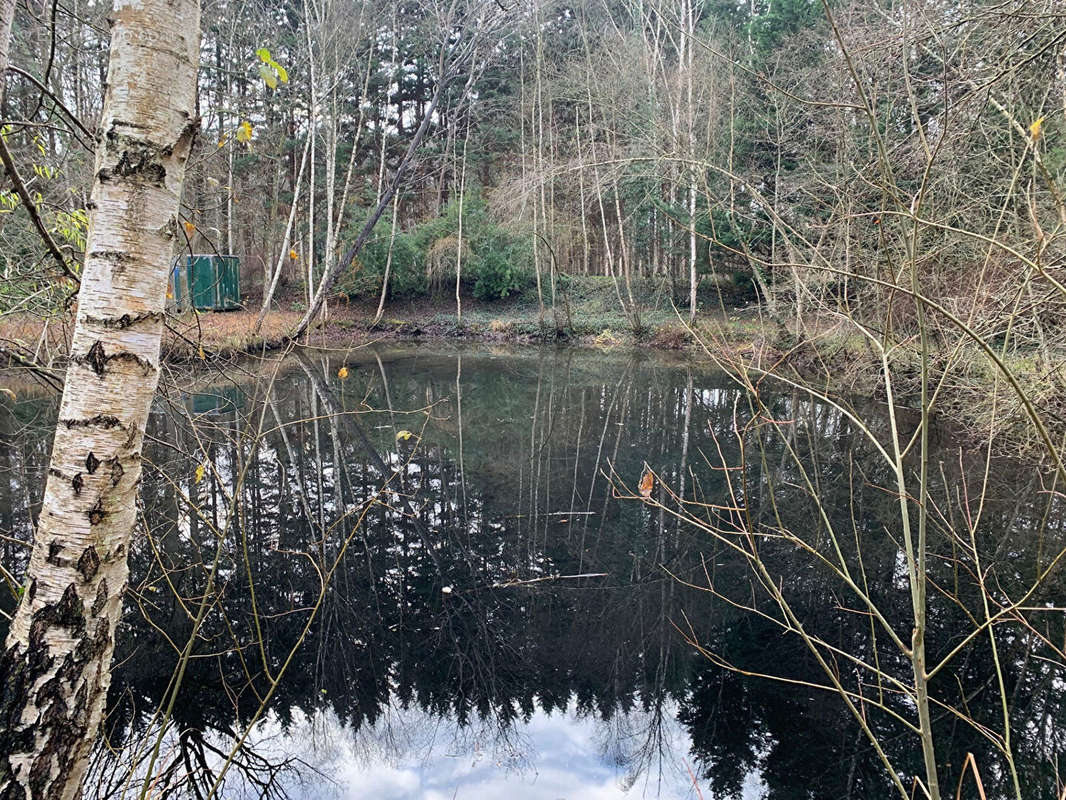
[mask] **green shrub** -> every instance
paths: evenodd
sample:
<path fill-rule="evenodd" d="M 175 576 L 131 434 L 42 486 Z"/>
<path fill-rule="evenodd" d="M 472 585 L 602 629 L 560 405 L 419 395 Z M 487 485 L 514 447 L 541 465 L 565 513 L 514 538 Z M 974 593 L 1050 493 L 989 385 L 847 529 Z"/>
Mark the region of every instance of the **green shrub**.
<path fill-rule="evenodd" d="M 462 284 L 478 298 L 485 300 L 501 299 L 522 291 L 532 283 L 531 243 L 528 237 L 507 230 L 492 218 L 480 193 L 475 189 L 467 194 L 464 200 L 462 219 Z M 397 231 L 393 244 L 389 296 L 411 296 L 443 291 L 446 286 L 454 285 L 456 259 L 459 247 L 459 204 L 454 198 L 445 207 L 441 215 L 424 221 L 408 231 Z M 372 295 L 379 293 L 389 253 L 391 218 L 384 215 L 356 260 L 355 267 L 342 278 L 339 288 L 350 296 Z M 352 225 L 353 237 L 361 224 Z"/>
<path fill-rule="evenodd" d="M 478 299 L 485 300 L 502 299 L 513 293 L 521 292 L 528 283 L 529 274 L 515 266 L 514 262 L 499 251 L 489 251 L 486 255 L 479 257 L 473 265 L 474 280 L 473 293 Z"/>
<path fill-rule="evenodd" d="M 382 217 L 370 238 L 356 258 L 352 268 L 341 278 L 338 289 L 352 297 L 377 295 L 380 291 L 388 261 L 391 229 L 391 217 Z M 413 296 L 427 293 L 427 283 L 421 255 L 412 233 L 397 230 L 395 237 L 392 241 L 392 259 L 390 269 L 389 296 Z M 361 225 L 352 226 L 354 231 L 361 230 Z"/>

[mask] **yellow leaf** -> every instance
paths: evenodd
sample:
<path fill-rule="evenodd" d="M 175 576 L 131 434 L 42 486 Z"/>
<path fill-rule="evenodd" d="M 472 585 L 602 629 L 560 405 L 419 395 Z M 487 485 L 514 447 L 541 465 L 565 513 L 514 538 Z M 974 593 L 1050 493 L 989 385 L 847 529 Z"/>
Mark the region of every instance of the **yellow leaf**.
<path fill-rule="evenodd" d="M 397 432 L 396 437 L 397 441 L 401 440 L 406 441 L 412 438 L 414 435 L 411 431 L 407 430 L 402 430 Z"/>
<path fill-rule="evenodd" d="M 16 401 L 17 399 L 15 392 L 7 388 L 0 387 L 0 392 L 2 392 L 10 397 L 12 401 Z"/>
<path fill-rule="evenodd" d="M 295 249 L 290 249 L 289 254 L 289 258 L 294 261 L 296 261 L 299 259 L 299 255 Z"/>
<path fill-rule="evenodd" d="M 278 84 L 278 80 L 276 72 L 271 69 L 267 64 L 261 64 L 259 67 L 259 73 L 261 78 L 268 87 L 273 90 L 277 88 Z"/>
<path fill-rule="evenodd" d="M 342 366 L 338 371 L 338 377 L 342 380 L 347 379 L 349 372 L 346 366 Z"/>
<path fill-rule="evenodd" d="M 191 237 L 196 233 L 196 227 L 194 223 L 190 221 L 185 221 L 183 224 L 187 235 Z"/>
<path fill-rule="evenodd" d="M 223 135 L 219 140 L 218 143 L 218 147 L 220 148 L 224 147 L 228 140 L 227 136 Z"/>
<path fill-rule="evenodd" d="M 166 298 L 169 299 L 173 299 L 174 295 L 172 290 L 168 288 L 167 292 L 166 293 Z"/>
<path fill-rule="evenodd" d="M 252 127 L 249 121 L 245 120 L 239 125 L 235 135 L 238 141 L 245 143 L 251 141 L 253 133 Z"/>
<path fill-rule="evenodd" d="M 1037 141 L 1040 137 L 1042 131 L 1042 127 L 1045 117 L 1041 117 L 1037 119 L 1030 125 L 1029 130 L 1032 141 Z"/>
<path fill-rule="evenodd" d="M 201 361 L 206 359 L 206 355 L 204 350 L 202 346 L 198 346 L 198 355 Z"/>
<path fill-rule="evenodd" d="M 198 484 L 201 482 L 205 474 L 205 467 L 202 463 L 196 467 L 195 474 L 195 483 Z"/>

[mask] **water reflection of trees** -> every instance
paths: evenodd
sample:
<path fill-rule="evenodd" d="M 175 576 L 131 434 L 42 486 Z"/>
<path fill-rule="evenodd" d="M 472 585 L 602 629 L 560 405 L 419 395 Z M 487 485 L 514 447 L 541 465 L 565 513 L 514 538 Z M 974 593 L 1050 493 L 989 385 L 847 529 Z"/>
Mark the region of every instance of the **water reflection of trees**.
<path fill-rule="evenodd" d="M 615 359 L 572 351 L 519 357 L 510 352 L 436 356 L 387 351 L 350 357 L 348 380 L 337 379 L 338 362 L 316 357 L 288 363 L 272 383 L 265 375 L 177 394 L 153 416 L 143 491 L 145 536 L 131 555 L 131 590 L 109 700 L 108 741 L 130 764 L 131 743 L 147 741 L 181 647 L 194 629 L 190 608 L 201 597 L 233 491 L 238 514 L 226 530 L 213 601 L 188 664 L 157 774 L 189 796 L 206 796 L 214 773 L 271 687 L 270 677 L 292 658 L 269 703 L 273 717 L 282 727 L 327 712 L 351 731 L 387 723 L 397 708 L 491 727 L 505 738 L 537 711 L 575 710 L 603 721 L 605 754 L 625 764 L 633 779 L 678 755 L 667 726 L 675 712 L 691 738 L 691 757 L 717 797 L 738 796 L 748 775 L 759 774 L 769 797 L 881 797 L 891 783 L 850 717 L 808 684 L 823 680 L 808 651 L 773 623 L 684 584 L 713 582 L 718 594 L 758 605 L 766 601 L 735 556 L 664 511 L 612 497 L 611 472 L 635 483 L 646 463 L 658 473 L 657 496 L 669 506 L 664 484 L 691 501 L 722 502 L 724 481 L 712 433 L 727 447 L 739 393 L 725 378 L 639 358 Z M 899 553 L 883 530 L 896 502 L 863 443 L 836 410 L 782 394 L 774 411 L 791 420 L 828 501 L 852 519 L 873 595 L 892 609 Z M 1023 758 L 1028 785 L 1054 795 L 1062 689 L 1053 666 L 1031 657 L 1031 635 L 1005 641 L 1013 706 L 1032 720 Z M 1062 534 L 1060 517 L 1047 514 L 1033 474 L 1004 469 L 1001 494 L 989 502 L 987 531 L 1005 531 L 994 573 L 1001 583 L 1030 576 Z M 1 461 L 4 535 L 25 538 L 48 443 L 24 432 L 40 409 L 21 405 L 22 418 L 4 417 Z M 839 589 L 824 575 L 771 546 L 765 553 L 824 639 L 854 652 L 868 643 L 869 621 L 839 605 Z M 806 526 L 818 540 L 818 516 L 795 487 L 802 482 L 774 430 L 766 429 L 749 503 L 759 514 L 771 515 L 770 492 L 793 526 Z M 946 703 L 963 694 L 976 715 L 995 712 L 987 660 L 975 645 L 939 685 Z M 952 649 L 970 597 L 958 562 L 944 558 L 935 574 L 962 602 L 934 599 L 930 626 L 939 653 Z M 234 781 L 284 790 L 287 774 L 307 767 L 263 754 L 250 743 L 234 754 Z M 947 758 L 960 765 L 968 751 L 993 759 L 986 741 L 945 713 L 938 721 Z M 798 683 L 786 686 L 722 669 L 692 650 L 674 624 L 738 670 L 783 673 Z M 890 722 L 878 717 L 898 763 L 918 772 L 921 756 Z M 320 586 L 321 571 L 348 546 L 302 646 L 296 649 Z M 966 470 L 945 441 L 943 492 L 955 491 Z M 4 565 L 18 565 L 19 547 L 4 539 Z M 102 750 L 96 776 L 120 774 Z M 1048 618 L 1047 636 L 1062 642 L 1061 622 Z M 254 449 L 248 434 L 260 418 L 264 434 Z M 1031 541 L 1018 542 L 1018 530 L 1032 530 Z M 101 782 L 100 796 L 119 787 Z"/>

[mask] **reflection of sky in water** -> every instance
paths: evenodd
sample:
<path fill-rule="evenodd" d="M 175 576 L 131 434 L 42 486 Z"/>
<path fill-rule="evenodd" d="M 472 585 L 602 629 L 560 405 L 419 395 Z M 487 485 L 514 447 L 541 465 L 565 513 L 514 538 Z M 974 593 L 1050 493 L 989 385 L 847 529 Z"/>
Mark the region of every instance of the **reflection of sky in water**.
<path fill-rule="evenodd" d="M 535 711 L 528 723 L 519 723 L 503 732 L 496 722 L 475 720 L 462 729 L 454 721 L 438 719 L 417 709 L 392 708 L 375 726 L 367 725 L 354 736 L 329 713 L 297 722 L 284 734 L 272 725 L 263 729 L 259 745 L 289 755 L 299 755 L 320 774 L 318 781 L 305 772 L 303 787 L 289 787 L 290 796 L 358 800 L 600 800 L 639 798 L 711 798 L 705 780 L 698 791 L 693 787 L 691 773 L 699 772 L 689 753 L 689 741 L 670 708 L 656 727 L 650 713 L 635 712 L 606 721 L 593 717 Z M 744 800 L 753 800 L 761 795 L 758 779 L 750 775 L 743 792 Z"/>

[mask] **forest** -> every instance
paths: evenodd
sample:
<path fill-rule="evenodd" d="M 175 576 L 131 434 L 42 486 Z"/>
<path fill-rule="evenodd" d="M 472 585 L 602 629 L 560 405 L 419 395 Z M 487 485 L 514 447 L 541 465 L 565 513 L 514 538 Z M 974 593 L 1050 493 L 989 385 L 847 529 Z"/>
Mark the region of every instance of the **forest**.
<path fill-rule="evenodd" d="M 1066 798 L 1063 493 L 1066 448 L 1066 8 L 1053 0 L 426 0 L 0 0 L 0 635 L 0 799 L 330 797 L 474 797 L 915 798 Z"/>
<path fill-rule="evenodd" d="M 620 332 L 643 334 L 673 301 L 692 322 L 698 311 L 756 304 L 766 320 L 799 338 L 816 339 L 840 316 L 905 342 L 915 325 L 908 278 L 981 337 L 1004 341 L 1050 367 L 1057 338 L 1063 151 L 1056 139 L 1064 99 L 1060 14 L 1053 4 L 827 5 L 800 0 L 745 4 L 718 2 L 552 4 L 442 3 L 217 3 L 204 7 L 195 113 L 200 121 L 183 189 L 177 252 L 239 254 L 244 306 L 299 312 L 362 300 L 377 321 L 395 303 L 427 295 L 461 320 L 461 301 L 523 297 L 537 306 L 538 320 L 551 331 L 573 331 L 573 307 L 598 294 L 604 310 L 621 315 Z M 84 248 L 93 161 L 93 131 L 101 109 L 108 40 L 106 3 L 81 8 L 17 8 L 5 105 L 5 165 L 13 182 L 3 190 L 3 312 L 61 316 Z"/>

